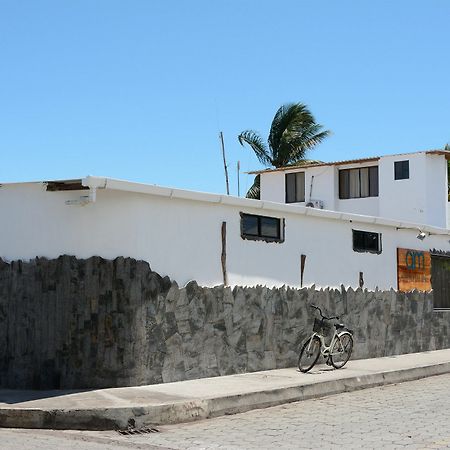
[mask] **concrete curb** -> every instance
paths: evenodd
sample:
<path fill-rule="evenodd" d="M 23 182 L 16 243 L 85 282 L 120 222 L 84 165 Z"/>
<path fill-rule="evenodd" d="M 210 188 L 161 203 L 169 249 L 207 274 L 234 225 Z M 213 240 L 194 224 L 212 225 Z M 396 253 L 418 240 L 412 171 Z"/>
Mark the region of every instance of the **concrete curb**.
<path fill-rule="evenodd" d="M 130 424 L 138 428 L 150 425 L 162 425 L 186 422 L 242 412 L 299 401 L 379 386 L 415 380 L 450 372 L 450 362 L 389 371 L 382 371 L 369 374 L 302 385 L 300 377 L 298 385 L 272 389 L 266 389 L 234 395 L 194 400 L 190 399 L 149 406 L 75 409 L 0 408 L 0 427 L 54 429 L 99 430 L 125 429 Z"/>

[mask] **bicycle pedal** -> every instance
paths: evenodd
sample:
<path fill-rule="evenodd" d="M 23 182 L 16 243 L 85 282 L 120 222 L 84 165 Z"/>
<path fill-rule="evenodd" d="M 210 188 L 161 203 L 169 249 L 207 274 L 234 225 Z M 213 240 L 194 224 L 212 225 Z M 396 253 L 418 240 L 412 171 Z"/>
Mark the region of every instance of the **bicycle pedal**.
<path fill-rule="evenodd" d="M 330 366 L 331 366 L 331 363 L 329 359 L 327 359 L 326 362 L 327 365 Z"/>

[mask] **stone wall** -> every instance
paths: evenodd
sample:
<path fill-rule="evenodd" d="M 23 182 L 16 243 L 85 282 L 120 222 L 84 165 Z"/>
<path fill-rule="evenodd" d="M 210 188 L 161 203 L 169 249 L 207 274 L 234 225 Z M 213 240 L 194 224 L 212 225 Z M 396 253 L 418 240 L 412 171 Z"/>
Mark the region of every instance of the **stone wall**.
<path fill-rule="evenodd" d="M 36 259 L 29 262 L 15 261 L 9 264 L 0 261 L 0 386 L 14 388 L 94 388 L 148 384 L 293 366 L 297 363 L 298 347 L 311 331 L 315 313 L 307 304 L 314 302 L 330 314 L 340 315 L 342 321 L 355 331 L 355 344 L 353 358 L 366 358 L 450 347 L 449 312 L 433 312 L 432 294 L 414 292 L 405 294 L 388 291 L 292 289 L 288 288 L 270 289 L 265 287 L 201 288 L 193 281 L 184 288 L 152 271 L 147 263 L 127 258 L 118 258 L 111 262 L 97 257 L 81 260 L 68 256 L 62 256 L 55 260 Z"/>

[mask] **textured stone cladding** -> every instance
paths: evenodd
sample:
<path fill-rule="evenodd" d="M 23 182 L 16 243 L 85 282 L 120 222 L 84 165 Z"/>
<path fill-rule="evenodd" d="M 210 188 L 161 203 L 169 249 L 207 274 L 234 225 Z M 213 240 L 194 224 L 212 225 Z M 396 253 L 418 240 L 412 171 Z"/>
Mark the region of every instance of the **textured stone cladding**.
<path fill-rule="evenodd" d="M 355 343 L 353 359 L 431 350 L 450 347 L 449 312 L 433 312 L 432 293 L 354 290 L 273 288 L 261 287 L 199 287 L 194 281 L 182 288 L 168 278 L 151 271 L 148 263 L 127 258 L 118 258 L 112 261 L 97 257 L 81 260 L 67 255 L 54 260 L 36 259 L 26 263 L 19 261 L 8 263 L 0 261 L 0 386 L 12 388 L 93 388 L 149 384 L 294 366 L 297 362 L 299 346 L 311 332 L 316 312 L 307 306 L 313 302 L 329 313 L 341 316 L 341 321 L 354 330 Z"/>

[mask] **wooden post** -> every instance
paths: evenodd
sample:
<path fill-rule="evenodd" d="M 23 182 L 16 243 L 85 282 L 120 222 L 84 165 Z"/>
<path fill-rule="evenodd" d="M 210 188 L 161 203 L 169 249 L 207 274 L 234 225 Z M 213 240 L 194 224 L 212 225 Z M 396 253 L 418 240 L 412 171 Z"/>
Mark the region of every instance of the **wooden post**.
<path fill-rule="evenodd" d="M 228 285 L 227 271 L 226 264 L 226 222 L 222 222 L 221 230 L 222 250 L 221 257 L 221 261 L 223 277 L 223 281 L 224 287 Z"/>
<path fill-rule="evenodd" d="M 300 287 L 303 287 L 303 278 L 305 266 L 306 260 L 306 255 L 302 254 L 301 257 L 301 280 Z"/>

